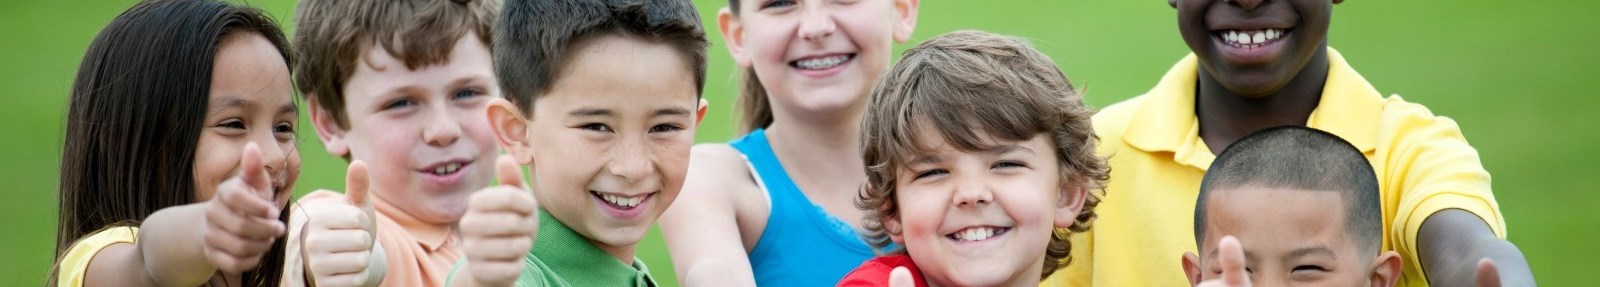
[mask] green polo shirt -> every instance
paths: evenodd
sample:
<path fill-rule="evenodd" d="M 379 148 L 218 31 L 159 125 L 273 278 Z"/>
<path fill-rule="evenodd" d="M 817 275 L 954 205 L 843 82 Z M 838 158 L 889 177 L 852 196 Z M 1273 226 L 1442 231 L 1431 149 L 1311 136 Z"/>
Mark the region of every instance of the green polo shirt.
<path fill-rule="evenodd" d="M 623 263 L 592 244 L 588 239 L 575 232 L 541 208 L 539 212 L 539 231 L 533 249 L 524 259 L 526 267 L 517 280 L 517 286 L 538 287 L 607 286 L 621 286 L 652 287 L 657 286 L 642 260 L 635 258 L 632 266 Z M 452 281 L 465 261 L 457 261 L 446 282 Z"/>

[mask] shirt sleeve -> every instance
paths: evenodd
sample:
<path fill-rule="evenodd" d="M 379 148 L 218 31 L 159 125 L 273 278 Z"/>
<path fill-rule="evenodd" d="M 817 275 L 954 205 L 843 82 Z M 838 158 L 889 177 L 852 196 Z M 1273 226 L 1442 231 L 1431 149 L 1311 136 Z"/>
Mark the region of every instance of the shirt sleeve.
<path fill-rule="evenodd" d="M 1482 219 L 1497 237 L 1506 238 L 1506 226 L 1492 193 L 1489 174 L 1482 165 L 1477 151 L 1468 144 L 1458 125 L 1449 118 L 1435 116 L 1419 105 L 1400 102 L 1395 98 L 1391 98 L 1385 113 L 1384 142 L 1390 144 L 1384 167 L 1386 171 L 1380 178 L 1384 189 L 1398 194 L 1385 196 L 1386 209 L 1394 211 L 1388 234 L 1395 250 L 1405 258 L 1405 275 L 1426 283 L 1419 261 L 1418 250 L 1419 230 L 1426 219 L 1434 213 L 1448 209 L 1460 209 L 1476 215 Z"/>
<path fill-rule="evenodd" d="M 61 287 L 75 287 L 82 286 L 90 263 L 97 253 L 109 246 L 116 244 L 134 244 L 137 240 L 137 227 L 124 226 L 120 227 L 113 227 L 102 230 L 81 239 L 72 245 L 63 256 L 58 267 L 57 285 Z"/>

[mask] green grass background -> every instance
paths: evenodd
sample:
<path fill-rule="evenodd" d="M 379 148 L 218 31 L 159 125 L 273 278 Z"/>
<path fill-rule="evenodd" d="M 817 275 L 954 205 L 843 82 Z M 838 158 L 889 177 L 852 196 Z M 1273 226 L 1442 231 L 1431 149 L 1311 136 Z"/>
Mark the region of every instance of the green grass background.
<path fill-rule="evenodd" d="M 1509 224 L 1510 238 L 1526 254 L 1538 279 L 1547 286 L 1581 285 L 1581 274 L 1591 267 L 1600 234 L 1592 225 L 1600 222 L 1600 180 L 1600 127 L 1600 107 L 1592 87 L 1600 73 L 1600 1 L 1471 1 L 1411 0 L 1407 1 L 1349 1 L 1336 7 L 1329 41 L 1382 92 L 1399 94 L 1457 120 L 1493 175 L 1497 198 Z M 56 190 L 65 114 L 72 78 L 90 40 L 105 24 L 135 1 L 23 0 L 0 2 L 0 81 L 6 93 L 0 119 L 0 184 L 7 186 L 0 197 L 0 285 L 26 286 L 42 284 L 51 264 L 57 203 Z M 974 28 L 1026 37 L 1058 62 L 1096 108 L 1145 92 L 1171 64 L 1188 51 L 1176 33 L 1174 10 L 1159 0 L 1056 0 L 1006 1 L 942 0 L 924 1 L 913 42 L 958 29 Z M 698 142 L 724 142 L 734 136 L 736 114 L 732 107 L 737 82 L 721 36 L 713 35 L 707 96 L 713 107 L 698 135 Z M 310 126 L 302 119 L 304 170 L 296 190 L 298 195 L 317 188 L 341 189 L 345 162 L 324 153 Z M 639 248 L 641 256 L 666 286 L 676 286 L 672 265 L 656 231 Z M 293 1 L 248 1 L 263 8 L 290 30 Z M 708 28 L 715 33 L 714 14 L 726 1 L 696 0 Z"/>

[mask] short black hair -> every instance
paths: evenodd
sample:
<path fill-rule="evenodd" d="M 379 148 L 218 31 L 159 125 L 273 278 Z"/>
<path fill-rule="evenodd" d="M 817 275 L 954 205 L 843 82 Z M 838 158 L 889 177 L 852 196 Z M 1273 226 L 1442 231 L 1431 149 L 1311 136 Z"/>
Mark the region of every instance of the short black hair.
<path fill-rule="evenodd" d="M 1345 212 L 1347 234 L 1363 249 L 1376 253 L 1381 244 L 1383 223 L 1379 189 L 1375 172 L 1361 151 L 1338 136 L 1321 130 L 1300 126 L 1280 126 L 1255 132 L 1240 139 L 1227 147 L 1213 162 L 1203 177 L 1194 213 L 1194 229 L 1197 247 L 1204 243 L 1207 199 L 1213 191 L 1249 186 L 1303 190 L 1341 192 Z"/>
<path fill-rule="evenodd" d="M 526 114 L 530 114 L 533 102 L 552 87 L 576 44 L 604 35 L 632 36 L 671 46 L 684 57 L 694 78 L 697 97 L 702 93 L 705 80 L 707 40 L 697 12 L 690 0 L 509 0 L 504 3 L 493 37 L 494 67 L 501 87 L 507 98 Z"/>

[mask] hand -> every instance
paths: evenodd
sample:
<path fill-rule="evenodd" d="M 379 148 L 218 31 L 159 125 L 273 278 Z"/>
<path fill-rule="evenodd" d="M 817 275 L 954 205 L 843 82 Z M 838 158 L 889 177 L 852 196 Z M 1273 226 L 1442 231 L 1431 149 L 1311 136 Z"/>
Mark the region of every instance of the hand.
<path fill-rule="evenodd" d="M 345 202 L 316 203 L 304 207 L 309 222 L 303 239 L 302 250 L 308 269 L 307 273 L 318 286 L 364 286 L 368 282 L 375 241 L 375 213 L 370 201 L 368 172 L 366 164 L 362 160 L 351 161 L 347 171 Z"/>
<path fill-rule="evenodd" d="M 1218 250 L 1219 261 L 1222 271 L 1222 277 L 1218 279 L 1207 280 L 1197 285 L 1197 287 L 1250 287 L 1252 285 L 1248 277 L 1249 275 L 1245 269 L 1245 260 L 1240 242 L 1234 236 L 1226 236 L 1219 241 Z"/>
<path fill-rule="evenodd" d="M 1476 272 L 1476 278 L 1477 286 L 1482 287 L 1500 287 L 1502 282 L 1499 274 L 1499 270 L 1492 259 L 1488 258 L 1483 258 L 1478 261 Z"/>
<path fill-rule="evenodd" d="M 889 287 L 915 287 L 915 281 L 909 269 L 903 266 L 893 268 L 889 275 Z"/>
<path fill-rule="evenodd" d="M 205 202 L 205 214 L 202 234 L 203 252 L 207 261 L 222 272 L 229 274 L 238 274 L 256 267 L 277 238 L 285 234 L 285 225 L 277 219 L 281 211 L 273 199 L 274 191 L 263 165 L 259 146 L 252 142 L 246 144 L 240 159 L 240 173 L 220 184 L 211 198 Z"/>
<path fill-rule="evenodd" d="M 496 173 L 501 185 L 489 187 L 471 194 L 467 210 L 459 224 L 467 261 L 466 270 L 478 286 L 511 286 L 525 268 L 523 258 L 531 251 L 539 225 L 536 199 L 524 186 L 517 163 L 509 156 L 503 155 L 496 160 Z"/>

